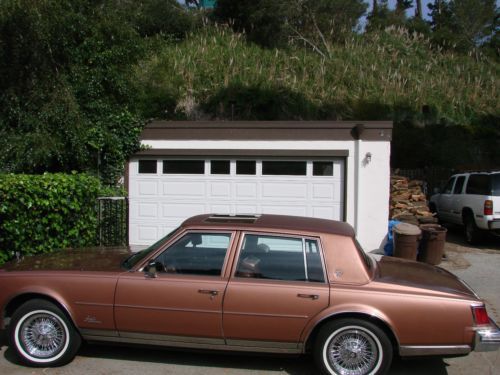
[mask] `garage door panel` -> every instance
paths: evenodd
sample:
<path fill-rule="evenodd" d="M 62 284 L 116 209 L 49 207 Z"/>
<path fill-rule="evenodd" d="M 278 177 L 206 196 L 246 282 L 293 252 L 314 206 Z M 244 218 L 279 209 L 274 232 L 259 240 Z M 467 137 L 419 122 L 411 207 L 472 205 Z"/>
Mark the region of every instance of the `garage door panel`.
<path fill-rule="evenodd" d="M 139 203 L 138 206 L 138 217 L 141 218 L 158 218 L 158 204 L 156 203 Z"/>
<path fill-rule="evenodd" d="M 339 206 L 313 206 L 312 209 L 312 214 L 311 216 L 319 218 L 329 219 L 340 220 L 340 213 Z"/>
<path fill-rule="evenodd" d="M 262 184 L 262 198 L 279 199 L 288 199 L 293 198 L 302 199 L 307 196 L 307 184 L 304 183 L 302 184 L 287 182 L 282 183 L 272 182 L 268 183 L 264 182 Z"/>
<path fill-rule="evenodd" d="M 230 204 L 210 204 L 209 207 L 210 207 L 209 211 L 210 213 L 227 214 L 231 214 L 232 212 L 232 208 Z"/>
<path fill-rule="evenodd" d="M 156 226 L 143 225 L 139 224 L 138 227 L 138 240 L 142 242 L 152 243 L 156 241 L 159 237 L 159 233 L 158 229 L 160 229 Z"/>
<path fill-rule="evenodd" d="M 165 218 L 181 217 L 185 218 L 196 215 L 200 214 L 205 213 L 205 202 L 193 203 L 186 202 L 184 203 L 166 203 L 162 205 L 162 217 Z"/>
<path fill-rule="evenodd" d="M 316 183 L 312 185 L 312 198 L 315 199 L 328 199 L 333 200 L 335 199 L 335 195 L 336 185 L 331 183 L 328 184 L 324 183 L 320 184 Z"/>
<path fill-rule="evenodd" d="M 137 188 L 138 195 L 143 196 L 154 196 L 158 195 L 158 181 L 150 180 L 152 181 L 139 181 L 138 186 L 138 190 Z"/>
<path fill-rule="evenodd" d="M 240 204 L 236 203 L 235 205 L 235 209 L 234 213 L 237 214 L 244 214 L 261 213 L 259 208 L 257 204 L 253 205 L 247 204 Z"/>
<path fill-rule="evenodd" d="M 261 212 L 265 214 L 280 214 L 284 215 L 303 216 L 307 216 L 307 207 L 300 206 L 296 205 L 261 205 Z"/>
<path fill-rule="evenodd" d="M 191 181 L 186 179 L 179 181 L 169 181 L 163 183 L 163 195 L 170 197 L 180 197 L 178 198 L 187 197 L 196 197 L 205 198 L 205 181 Z"/>
<path fill-rule="evenodd" d="M 221 198 L 225 198 L 230 199 L 231 197 L 231 183 L 229 182 L 213 182 L 212 184 L 208 183 L 209 185 L 209 192 L 211 197 L 214 197 L 219 199 Z"/>
<path fill-rule="evenodd" d="M 245 198 L 257 199 L 257 184 L 254 182 L 250 182 L 248 183 L 237 183 L 235 184 L 236 192 L 235 191 L 236 199 Z"/>

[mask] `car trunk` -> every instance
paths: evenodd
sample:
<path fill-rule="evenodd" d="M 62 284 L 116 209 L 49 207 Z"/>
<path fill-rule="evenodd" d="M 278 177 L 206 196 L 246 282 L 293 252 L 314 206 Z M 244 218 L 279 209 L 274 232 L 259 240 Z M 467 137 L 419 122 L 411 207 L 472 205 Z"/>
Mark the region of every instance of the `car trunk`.
<path fill-rule="evenodd" d="M 410 261 L 384 256 L 381 260 L 377 262 L 377 274 L 374 281 L 385 283 L 390 283 L 403 285 L 421 289 L 434 291 L 447 294 L 458 295 L 469 298 L 478 299 L 474 291 L 472 290 L 457 277 L 444 269 L 423 263 Z"/>

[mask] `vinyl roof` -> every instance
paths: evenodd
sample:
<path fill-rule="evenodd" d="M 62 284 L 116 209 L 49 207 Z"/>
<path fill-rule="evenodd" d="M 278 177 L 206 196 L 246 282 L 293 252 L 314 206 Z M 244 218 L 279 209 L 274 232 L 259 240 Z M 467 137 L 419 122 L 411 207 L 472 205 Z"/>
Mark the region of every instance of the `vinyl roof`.
<path fill-rule="evenodd" d="M 205 214 L 192 217 L 184 221 L 182 227 L 215 227 L 236 229 L 243 230 L 264 230 L 268 229 L 275 230 L 290 230 L 311 233 L 322 233 L 342 235 L 352 237 L 355 235 L 353 228 L 348 223 L 337 221 L 324 219 L 294 216 L 265 214 L 259 215 L 227 215 Z"/>

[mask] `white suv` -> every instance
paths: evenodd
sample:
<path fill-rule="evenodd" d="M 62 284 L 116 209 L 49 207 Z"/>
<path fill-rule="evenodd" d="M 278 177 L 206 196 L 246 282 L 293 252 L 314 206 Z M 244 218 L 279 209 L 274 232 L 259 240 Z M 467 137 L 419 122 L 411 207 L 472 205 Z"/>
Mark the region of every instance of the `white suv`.
<path fill-rule="evenodd" d="M 500 171 L 495 172 L 489 172 L 465 173 L 453 175 L 448 181 L 444 189 L 439 193 L 432 196 L 429 204 L 431 211 L 436 212 L 440 221 L 464 225 L 466 240 L 470 243 L 477 243 L 481 238 L 484 231 L 494 231 L 500 234 Z"/>

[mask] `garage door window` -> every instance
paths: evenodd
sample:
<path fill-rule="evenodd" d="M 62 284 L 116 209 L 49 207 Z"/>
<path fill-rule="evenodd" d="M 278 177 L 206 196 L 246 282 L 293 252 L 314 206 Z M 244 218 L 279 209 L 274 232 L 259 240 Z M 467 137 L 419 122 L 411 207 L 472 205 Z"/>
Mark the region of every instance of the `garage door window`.
<path fill-rule="evenodd" d="M 262 175 L 282 175 L 301 176 L 305 176 L 307 170 L 305 161 L 262 161 Z"/>
<path fill-rule="evenodd" d="M 204 166 L 205 164 L 203 160 L 163 160 L 163 174 L 204 174 Z"/>
<path fill-rule="evenodd" d="M 157 161 L 155 160 L 139 160 L 138 165 L 138 172 L 141 174 L 156 174 L 157 172 Z"/>
<path fill-rule="evenodd" d="M 313 176 L 333 176 L 333 162 L 326 162 L 320 161 L 322 162 L 313 162 Z"/>
<path fill-rule="evenodd" d="M 211 174 L 222 175 L 229 175 L 230 173 L 230 161 L 228 160 L 212 160 L 211 163 L 210 172 Z"/>
<path fill-rule="evenodd" d="M 236 174 L 241 175 L 255 175 L 256 173 L 256 161 L 244 161 L 238 160 L 240 161 L 236 161 Z"/>

